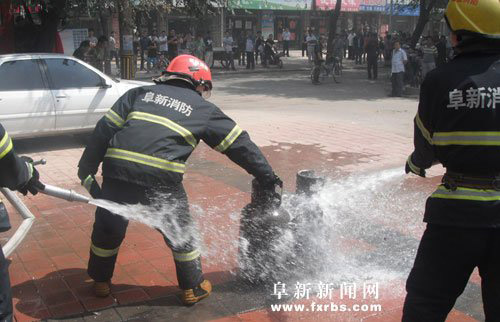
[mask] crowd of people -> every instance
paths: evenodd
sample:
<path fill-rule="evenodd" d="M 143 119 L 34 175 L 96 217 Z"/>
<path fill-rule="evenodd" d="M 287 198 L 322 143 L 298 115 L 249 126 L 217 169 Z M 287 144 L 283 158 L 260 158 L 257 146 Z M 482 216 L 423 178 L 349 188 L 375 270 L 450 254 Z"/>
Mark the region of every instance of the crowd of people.
<path fill-rule="evenodd" d="M 381 37 L 375 32 L 365 29 L 361 31 L 344 31 L 340 34 L 335 35 L 332 46 L 333 57 L 325 57 L 326 61 L 335 58 L 341 60 L 346 59 L 351 60 L 357 65 L 366 64 L 368 79 L 373 80 L 378 79 L 378 71 L 379 61 L 383 61 L 386 66 L 391 66 L 391 78 L 393 86 L 391 96 L 401 96 L 405 84 L 417 87 L 421 84 L 427 73 L 435 68 L 444 64 L 453 56 L 450 41 L 443 34 L 439 37 L 426 36 L 421 38 L 413 50 L 410 45 L 411 41 L 410 35 L 403 33 L 386 33 L 385 37 Z M 303 36 L 302 49 L 302 56 L 307 55 L 310 64 L 317 65 L 324 61 L 324 51 L 327 47 L 327 41 L 325 35 L 316 35 L 311 27 Z"/>
<path fill-rule="evenodd" d="M 81 42 L 78 48 L 74 51 L 73 56 L 90 64 L 99 70 L 107 74 L 111 75 L 111 62 L 114 57 L 117 69 L 119 69 L 120 61 L 118 53 L 119 49 L 118 49 L 114 31 L 111 32 L 109 37 L 103 35 L 96 38 L 94 29 L 89 29 L 87 39 Z"/>
<path fill-rule="evenodd" d="M 383 37 L 368 28 L 361 30 L 344 30 L 335 36 L 333 42 L 333 58 L 351 60 L 358 65 L 366 64 L 368 79 L 377 80 L 379 61 L 384 61 L 386 66 L 392 66 L 393 85 L 401 87 L 406 83 L 417 87 L 429 71 L 445 63 L 451 56 L 451 46 L 446 37 L 423 37 L 414 50 L 409 47 L 410 35 L 403 33 L 387 34 Z M 136 68 L 141 71 L 158 72 L 165 69 L 170 61 L 180 54 L 190 54 L 204 61 L 209 66 L 213 66 L 214 54 L 213 40 L 210 31 L 205 34 L 198 33 L 194 35 L 190 32 L 177 34 L 175 29 L 170 29 L 168 33 L 164 30 L 159 33 L 155 30 L 149 35 L 145 30 L 134 35 L 133 47 L 136 60 Z M 275 61 L 278 51 L 276 46 L 277 42 L 271 33 L 265 38 L 259 30 L 255 33 L 248 31 L 237 32 L 226 31 L 222 40 L 225 68 L 235 70 L 235 59 L 239 66 L 244 66 L 248 69 L 254 69 L 259 62 L 263 67 L 267 67 Z M 89 29 L 88 38 L 81 43 L 79 48 L 74 52 L 74 56 L 87 62 L 107 74 L 111 74 L 111 63 L 114 58 L 118 70 L 120 66 L 119 50 L 114 31 L 108 36 L 96 37 L 93 29 Z M 323 52 L 327 47 L 327 36 L 315 34 L 314 28 L 309 28 L 302 38 L 302 57 L 306 54 L 311 65 L 317 64 L 323 57 Z M 281 55 L 289 57 L 291 35 L 289 29 L 283 28 L 281 36 Z M 393 54 L 400 51 L 405 53 L 401 68 L 394 68 L 394 64 L 400 64 L 393 61 Z M 392 94 L 399 95 L 399 90 L 395 89 Z"/>

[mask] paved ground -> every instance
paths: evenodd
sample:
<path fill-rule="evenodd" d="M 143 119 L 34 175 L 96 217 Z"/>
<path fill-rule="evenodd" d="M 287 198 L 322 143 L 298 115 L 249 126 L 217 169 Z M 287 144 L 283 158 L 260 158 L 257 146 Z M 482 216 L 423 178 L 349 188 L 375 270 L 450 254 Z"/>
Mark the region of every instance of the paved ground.
<path fill-rule="evenodd" d="M 239 212 L 249 200 L 250 176 L 201 143 L 190 160 L 185 183 L 204 242 L 204 272 L 215 285 L 213 296 L 191 308 L 180 307 L 171 254 L 156 231 L 139 223 L 132 223 L 118 257 L 118 263 L 113 282 L 112 296 L 98 300 L 91 295 L 91 284 L 85 270 L 88 257 L 89 239 L 95 208 L 89 205 L 73 204 L 40 195 L 23 199 L 37 218 L 29 235 L 12 256 L 10 268 L 17 322 L 41 319 L 59 319 L 79 321 L 203 321 L 207 320 L 226 321 L 400 321 L 405 282 L 424 225 L 421 221 L 425 199 L 439 180 L 442 168 L 431 169 L 429 180 L 403 176 L 402 165 L 412 149 L 412 120 L 418 103 L 414 98 L 387 98 L 387 75 L 383 70 L 378 81 L 366 81 L 364 71 L 348 64 L 341 84 L 330 82 L 317 86 L 311 84 L 306 71 L 217 75 L 212 100 L 251 134 L 252 139 L 261 147 L 276 171 L 284 179 L 286 193 L 289 198 L 295 189 L 295 173 L 302 169 L 314 169 L 333 180 L 315 198 L 325 215 L 319 220 L 324 228 L 318 248 L 322 256 L 308 265 L 308 274 L 287 278 L 288 294 L 278 301 L 272 282 L 250 286 L 240 282 L 235 276 L 236 267 Z M 66 136 L 43 138 L 15 142 L 16 149 L 35 158 L 46 158 L 49 164 L 39 167 L 44 182 L 82 191 L 76 176 L 76 166 L 82 151 L 82 139 Z M 478 277 L 475 273 L 448 321 L 475 321 L 483 319 Z M 294 292 L 297 283 L 333 283 L 332 299 L 319 299 L 312 289 L 309 299 Z M 347 305 L 347 312 L 316 312 L 319 303 L 324 304 Z M 354 312 L 355 305 L 372 304 L 381 305 L 382 311 Z M 278 304 L 304 304 L 304 312 L 297 312 L 301 306 L 292 307 L 293 312 L 276 311 Z M 378 298 L 361 292 L 369 282 L 378 286 Z M 357 298 L 344 292 L 349 283 L 357 283 Z M 5 241 L 7 234 L 1 234 L 0 240 Z"/>

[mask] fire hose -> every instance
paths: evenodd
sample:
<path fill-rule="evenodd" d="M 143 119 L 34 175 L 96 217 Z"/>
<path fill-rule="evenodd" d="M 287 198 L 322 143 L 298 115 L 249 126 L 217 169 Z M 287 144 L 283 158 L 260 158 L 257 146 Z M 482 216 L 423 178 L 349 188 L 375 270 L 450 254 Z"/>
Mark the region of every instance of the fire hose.
<path fill-rule="evenodd" d="M 51 185 L 44 184 L 45 188 L 43 190 L 39 190 L 39 192 L 44 194 L 71 202 L 79 202 L 88 203 L 90 200 L 90 198 L 84 195 L 78 193 L 70 189 L 66 189 Z M 46 164 L 46 160 L 42 159 L 41 160 L 33 162 L 33 165 L 42 165 Z"/>

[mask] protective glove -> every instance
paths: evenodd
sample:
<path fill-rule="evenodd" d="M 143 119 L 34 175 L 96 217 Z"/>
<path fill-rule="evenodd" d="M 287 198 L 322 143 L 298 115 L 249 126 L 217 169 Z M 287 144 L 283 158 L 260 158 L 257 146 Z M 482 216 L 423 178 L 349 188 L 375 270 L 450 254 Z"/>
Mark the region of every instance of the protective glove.
<path fill-rule="evenodd" d="M 410 155 L 407 160 L 405 166 L 405 173 L 407 174 L 411 172 L 415 174 L 424 178 L 425 178 L 426 174 L 426 173 L 425 169 L 416 167 L 411 160 L 411 155 Z"/>
<path fill-rule="evenodd" d="M 22 187 L 17 190 L 26 196 L 29 191 L 32 195 L 36 195 L 40 190 L 44 190 L 45 186 L 39 180 L 39 173 L 33 165 L 33 159 L 25 156 L 21 156 L 20 159 L 24 161 L 27 167 L 28 171 L 28 180 Z"/>
<path fill-rule="evenodd" d="M 80 166 L 78 173 L 79 178 L 81 179 L 81 183 L 90 194 L 93 198 L 100 198 L 101 194 L 101 189 L 99 185 L 95 179 L 94 175 L 87 172 L 85 168 L 81 167 Z"/>
<path fill-rule="evenodd" d="M 271 205 L 278 207 L 281 205 L 281 201 L 283 185 L 283 181 L 273 172 L 272 176 L 263 177 L 258 179 L 259 184 L 262 188 L 268 199 Z"/>

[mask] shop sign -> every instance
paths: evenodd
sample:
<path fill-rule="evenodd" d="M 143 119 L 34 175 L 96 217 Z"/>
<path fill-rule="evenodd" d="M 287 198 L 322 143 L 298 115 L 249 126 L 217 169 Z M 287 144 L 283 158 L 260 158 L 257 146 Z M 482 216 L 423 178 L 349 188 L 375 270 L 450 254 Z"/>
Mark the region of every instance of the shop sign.
<path fill-rule="evenodd" d="M 261 29 L 262 35 L 266 40 L 269 35 L 270 34 L 274 34 L 274 16 L 270 13 L 265 13 L 262 15 L 261 24 Z"/>
<path fill-rule="evenodd" d="M 355 12 L 359 11 L 360 7 L 361 0 L 342 0 L 341 9 L 342 12 Z M 334 9 L 336 4 L 336 0 L 316 0 L 316 8 L 319 10 L 332 10 Z"/>
<path fill-rule="evenodd" d="M 228 0 L 228 7 L 232 9 L 246 9 L 269 10 L 310 10 L 312 6 L 312 0 Z"/>
<path fill-rule="evenodd" d="M 377 12 L 384 12 L 386 7 L 386 0 L 361 0 L 359 11 Z"/>

